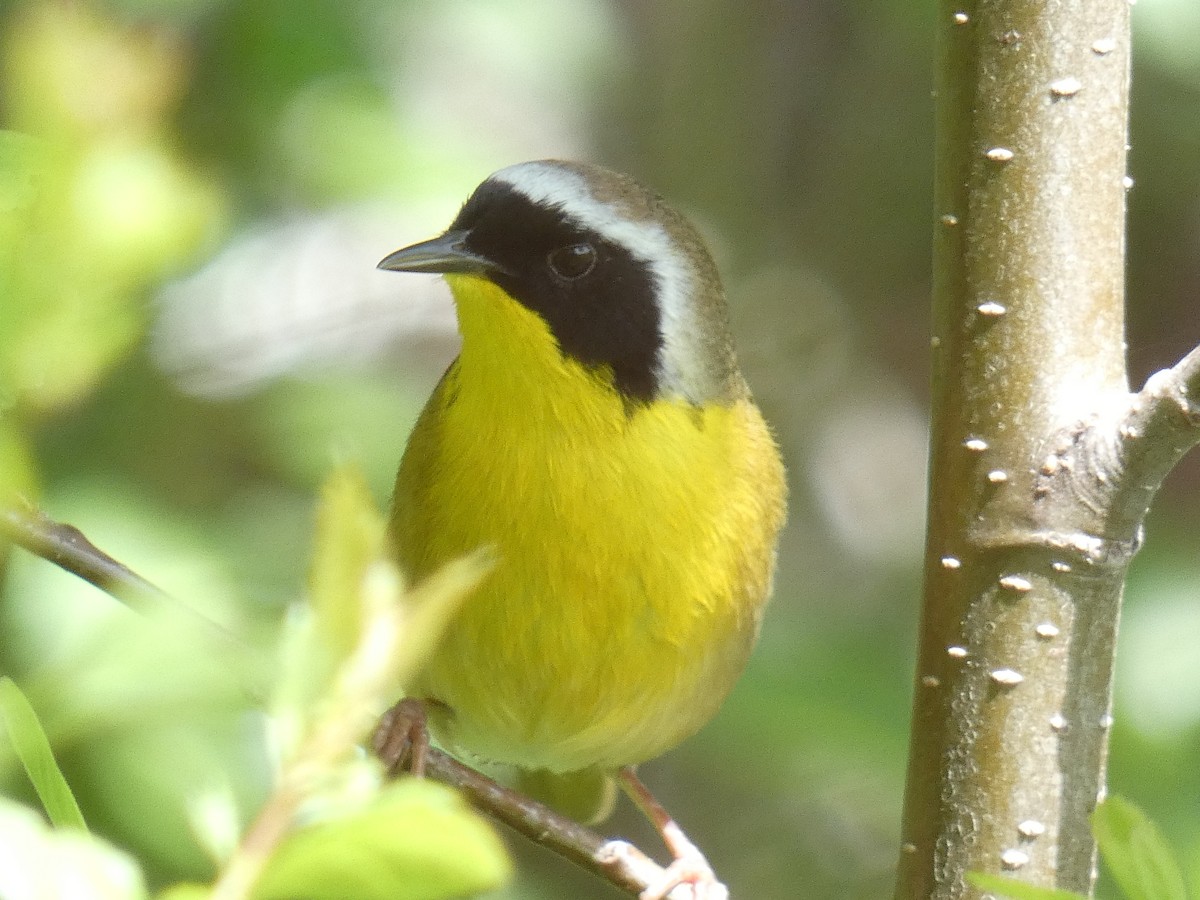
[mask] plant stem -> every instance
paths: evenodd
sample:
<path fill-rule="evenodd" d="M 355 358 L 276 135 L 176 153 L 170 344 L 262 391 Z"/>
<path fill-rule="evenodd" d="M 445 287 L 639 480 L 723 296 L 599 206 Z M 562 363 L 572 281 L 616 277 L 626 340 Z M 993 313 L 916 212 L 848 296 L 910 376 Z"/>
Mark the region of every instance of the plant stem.
<path fill-rule="evenodd" d="M 1111 677 L 1121 590 L 1141 522 L 1117 522 L 1081 488 L 1096 474 L 1073 450 L 1092 419 L 1110 422 L 1129 404 L 1124 363 L 1123 315 L 1125 174 L 1129 65 L 1128 0 L 978 0 L 940 4 L 935 215 L 933 412 L 924 601 L 897 898 L 982 897 L 964 881 L 966 871 L 979 870 L 1086 893 L 1091 889 L 1094 853 L 1087 817 L 1104 782 Z"/>

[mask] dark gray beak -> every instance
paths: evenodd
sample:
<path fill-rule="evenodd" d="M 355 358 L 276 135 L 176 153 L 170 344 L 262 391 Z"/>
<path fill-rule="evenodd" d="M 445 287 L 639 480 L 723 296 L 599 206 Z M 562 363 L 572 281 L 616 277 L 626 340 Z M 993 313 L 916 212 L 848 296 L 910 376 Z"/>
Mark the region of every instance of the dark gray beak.
<path fill-rule="evenodd" d="M 393 271 L 425 273 L 444 273 L 485 274 L 496 269 L 495 265 L 486 258 L 466 249 L 467 231 L 449 231 L 439 237 L 409 246 L 391 253 L 378 264 L 378 268 Z"/>

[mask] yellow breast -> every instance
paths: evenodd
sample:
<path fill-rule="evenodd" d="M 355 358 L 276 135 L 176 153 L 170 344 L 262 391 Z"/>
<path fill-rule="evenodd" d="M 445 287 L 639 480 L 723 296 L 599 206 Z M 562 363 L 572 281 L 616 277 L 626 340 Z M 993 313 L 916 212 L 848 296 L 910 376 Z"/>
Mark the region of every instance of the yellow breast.
<path fill-rule="evenodd" d="M 682 741 L 711 717 L 736 679 L 754 642 L 772 574 L 775 538 L 782 521 L 785 489 L 779 455 L 758 410 L 748 397 L 700 408 L 672 399 L 631 406 L 604 375 L 561 355 L 542 320 L 485 280 L 452 276 L 464 341 L 463 352 L 435 391 L 410 439 L 397 480 L 392 529 L 403 562 L 416 578 L 481 545 L 496 548 L 499 564 L 457 617 L 413 692 L 442 701 L 452 711 L 433 725 L 448 745 L 494 761 L 557 771 L 616 767 L 649 759 Z"/>

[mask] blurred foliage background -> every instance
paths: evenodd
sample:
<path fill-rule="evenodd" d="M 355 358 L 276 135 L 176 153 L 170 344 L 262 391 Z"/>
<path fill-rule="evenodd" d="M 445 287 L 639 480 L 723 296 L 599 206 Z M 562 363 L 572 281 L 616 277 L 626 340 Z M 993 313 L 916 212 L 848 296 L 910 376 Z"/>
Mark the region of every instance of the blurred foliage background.
<path fill-rule="evenodd" d="M 304 589 L 316 487 L 338 460 L 357 460 L 382 504 L 415 414 L 456 349 L 452 307 L 440 281 L 375 272 L 375 262 L 397 246 L 439 233 L 482 177 L 511 161 L 549 156 L 586 158 L 628 171 L 656 187 L 704 226 L 726 276 L 744 369 L 776 428 L 789 464 L 793 501 L 776 594 L 757 657 L 718 720 L 684 747 L 643 771 L 739 896 L 863 898 L 889 896 L 904 772 L 922 540 L 932 158 L 932 4 L 761 0 L 254 0 L 0 1 L 0 347 L 0 488 L 22 492 L 149 578 L 216 619 L 267 635 Z M 130 613 L 46 563 L 12 551 L 3 559 L 0 666 L 30 692 L 92 826 L 145 861 L 153 885 L 211 877 L 209 852 L 261 803 L 269 772 L 261 722 L 216 660 L 129 640 Z M 1194 458 L 1175 473 L 1158 503 L 1131 583 L 1119 657 L 1110 788 L 1142 804 L 1200 869 L 1200 465 Z M 1200 7 L 1191 0 L 1142 0 L 1135 9 L 1129 355 L 1137 384 L 1200 340 Z M 521 874 L 504 897 L 617 896 L 559 861 L 512 841 Z M 610 827 L 653 848 L 644 826 L 626 809 Z M 29 791 L 9 764 L 4 791 L 23 798 Z"/>

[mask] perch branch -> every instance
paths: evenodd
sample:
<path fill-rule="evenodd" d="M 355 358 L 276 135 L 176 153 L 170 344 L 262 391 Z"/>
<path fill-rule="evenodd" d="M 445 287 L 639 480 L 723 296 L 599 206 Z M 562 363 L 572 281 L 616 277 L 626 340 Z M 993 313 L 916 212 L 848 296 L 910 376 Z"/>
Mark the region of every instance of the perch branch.
<path fill-rule="evenodd" d="M 608 839 L 543 805 L 502 785 L 435 748 L 429 748 L 425 762 L 426 774 L 460 790 L 472 804 L 524 836 L 634 896 L 661 882 L 666 871 L 637 848 L 625 841 Z M 682 884 L 668 895 L 671 900 L 686 900 L 690 895 L 688 886 Z"/>

